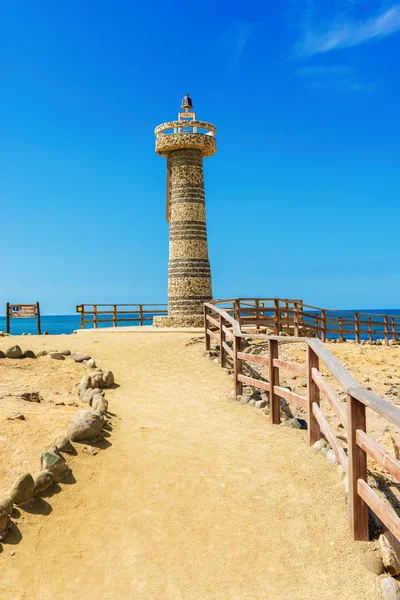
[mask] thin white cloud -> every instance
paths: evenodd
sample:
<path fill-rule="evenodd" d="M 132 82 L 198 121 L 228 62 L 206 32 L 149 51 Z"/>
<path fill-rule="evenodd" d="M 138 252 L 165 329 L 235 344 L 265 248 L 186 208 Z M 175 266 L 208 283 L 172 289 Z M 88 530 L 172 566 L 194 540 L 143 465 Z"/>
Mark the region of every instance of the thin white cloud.
<path fill-rule="evenodd" d="M 365 42 L 386 37 L 400 30 L 400 5 L 397 4 L 379 16 L 375 18 L 359 22 L 354 22 L 346 21 L 331 28 L 326 31 L 308 30 L 304 38 L 296 49 L 297 56 L 306 57 L 328 52 L 332 50 L 359 45 Z"/>

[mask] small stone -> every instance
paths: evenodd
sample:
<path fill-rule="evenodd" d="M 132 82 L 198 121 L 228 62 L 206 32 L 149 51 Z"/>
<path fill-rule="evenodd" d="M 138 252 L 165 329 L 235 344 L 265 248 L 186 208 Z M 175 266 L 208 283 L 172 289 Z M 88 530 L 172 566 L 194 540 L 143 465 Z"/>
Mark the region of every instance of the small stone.
<path fill-rule="evenodd" d="M 38 358 L 42 356 L 46 356 L 47 355 L 47 351 L 46 350 L 42 350 L 38 352 L 36 356 L 38 357 Z"/>
<path fill-rule="evenodd" d="M 94 369 L 96 366 L 95 360 L 92 358 L 84 362 L 84 365 L 89 369 Z"/>
<path fill-rule="evenodd" d="M 16 480 L 9 491 L 9 495 L 14 504 L 18 505 L 23 503 L 32 498 L 34 491 L 35 484 L 31 474 L 29 473 L 24 473 Z"/>
<path fill-rule="evenodd" d="M 367 551 L 366 553 L 361 556 L 360 561 L 363 566 L 368 570 L 376 575 L 380 575 L 384 572 L 384 568 L 383 563 L 379 555 L 375 552 L 371 551 Z"/>
<path fill-rule="evenodd" d="M 216 358 L 213 359 L 213 361 L 215 364 L 219 364 L 220 363 L 220 359 L 216 357 Z"/>
<path fill-rule="evenodd" d="M 400 543 L 390 531 L 383 533 L 379 538 L 379 543 L 382 555 L 383 563 L 385 567 L 389 574 L 395 576 L 400 574 Z"/>
<path fill-rule="evenodd" d="M 297 418 L 291 418 L 293 419 L 289 419 L 281 424 L 281 426 L 290 428 L 299 429 L 307 429 L 307 424 L 305 420 Z"/>
<path fill-rule="evenodd" d="M 21 394 L 20 394 L 19 398 L 22 400 L 31 402 L 35 402 L 40 403 L 43 399 L 41 396 L 39 392 L 33 391 L 31 392 L 25 392 Z"/>
<path fill-rule="evenodd" d="M 2 351 L 0 349 L 0 359 L 2 359 L 6 358 L 6 354 Z"/>
<path fill-rule="evenodd" d="M 96 455 L 98 453 L 96 449 L 91 446 L 85 446 L 83 449 L 84 452 L 91 455 Z"/>
<path fill-rule="evenodd" d="M 327 444 L 327 443 L 325 440 L 321 439 L 314 443 L 312 447 L 313 451 L 318 452 L 319 452 L 324 448 L 326 448 Z"/>
<path fill-rule="evenodd" d="M 55 404 L 55 406 L 64 406 L 67 404 L 63 401 L 56 401 Z"/>
<path fill-rule="evenodd" d="M 44 331 L 42 335 L 49 335 L 47 331 Z"/>
<path fill-rule="evenodd" d="M 22 355 L 22 358 L 27 358 L 36 359 L 36 357 L 35 353 L 31 350 L 25 350 Z"/>
<path fill-rule="evenodd" d="M 0 507 L 0 540 L 1 540 L 5 537 L 8 532 L 8 531 L 10 524 L 10 516 L 6 511 L 4 508 Z"/>
<path fill-rule="evenodd" d="M 15 556 L 15 551 L 11 551 L 10 554 L 10 556 Z M 29 333 L 28 335 L 30 335 Z"/>
<path fill-rule="evenodd" d="M 237 399 L 240 403 L 244 405 L 249 403 L 251 399 L 251 397 L 247 395 L 239 395 L 238 394 Z"/>
<path fill-rule="evenodd" d="M 338 461 L 334 452 L 330 449 L 328 449 L 328 451 L 325 456 L 327 462 L 333 465 L 336 464 L 338 464 Z"/>
<path fill-rule="evenodd" d="M 324 456 L 328 453 L 329 449 L 328 447 L 323 447 L 322 449 L 321 447 L 320 453 Z"/>
<path fill-rule="evenodd" d="M 58 439 L 55 445 L 59 450 L 60 451 L 66 453 L 72 454 L 76 451 L 75 450 L 69 439 L 65 435 L 65 437 Z"/>
<path fill-rule="evenodd" d="M 251 399 L 248 403 L 249 406 L 255 407 L 256 401 L 253 399 Z"/>
<path fill-rule="evenodd" d="M 59 352 L 58 352 L 52 351 L 54 352 L 50 352 L 48 356 L 49 356 L 49 359 L 58 360 L 64 360 L 64 356 Z"/>
<path fill-rule="evenodd" d="M 11 515 L 13 510 L 13 502 L 11 498 L 9 497 L 0 497 L 0 508 L 4 509 L 7 513 L 9 515 Z"/>
<path fill-rule="evenodd" d="M 47 490 L 54 481 L 54 476 L 52 472 L 48 470 L 43 470 L 34 476 L 35 489 L 34 490 L 34 496 Z"/>
<path fill-rule="evenodd" d="M 101 412 L 96 413 L 95 411 L 83 410 L 76 414 L 72 423 L 68 430 L 68 438 L 72 441 L 80 441 L 94 439 L 99 435 L 103 427 L 104 422 L 104 418 Z"/>
<path fill-rule="evenodd" d="M 103 386 L 100 387 L 110 388 L 114 383 L 114 376 L 112 372 L 113 371 L 107 370 L 105 371 L 104 371 L 102 379 L 103 379 Z"/>
<path fill-rule="evenodd" d="M 258 409 L 262 409 L 266 407 L 267 406 L 267 402 L 264 400 L 259 400 L 255 402 L 255 407 Z"/>
<path fill-rule="evenodd" d="M 400 600 L 400 589 L 397 581 L 392 577 L 388 575 L 384 574 L 377 577 L 375 587 L 376 585 L 376 596 L 377 600 Z"/>
<path fill-rule="evenodd" d="M 81 399 L 83 396 L 87 391 L 87 390 L 91 388 L 91 380 L 90 376 L 87 376 L 83 377 L 78 385 L 78 393 Z"/>
<path fill-rule="evenodd" d="M 10 416 L 7 417 L 8 420 L 25 420 L 25 416 L 21 413 L 17 412 L 13 412 L 15 413 L 11 413 Z"/>
<path fill-rule="evenodd" d="M 71 351 L 67 349 L 68 350 L 64 350 L 59 353 L 62 354 L 64 356 L 69 356 L 71 355 Z"/>
<path fill-rule="evenodd" d="M 104 391 L 98 388 L 94 389 L 89 387 L 81 397 L 81 400 L 85 403 L 91 405 L 93 404 L 93 400 L 96 395 L 104 395 Z"/>
<path fill-rule="evenodd" d="M 91 357 L 89 355 L 73 353 L 71 356 L 75 362 L 79 363 L 83 363 L 85 361 L 90 360 Z"/>
<path fill-rule="evenodd" d="M 99 389 L 103 387 L 104 386 L 103 382 L 102 375 L 103 374 L 95 373 L 90 375 L 90 387 L 94 389 Z"/>
<path fill-rule="evenodd" d="M 52 451 L 40 451 L 40 457 L 41 469 L 50 471 L 53 475 L 56 482 L 62 481 L 64 479 L 69 475 L 71 471 L 67 464 L 61 456 Z"/>
<path fill-rule="evenodd" d="M 99 410 L 103 413 L 106 413 L 108 409 L 108 401 L 100 394 L 95 394 L 93 398 L 92 403 L 92 407 Z"/>
<path fill-rule="evenodd" d="M 7 358 L 15 359 L 20 358 L 21 358 L 23 353 L 22 352 L 21 348 L 17 345 L 16 345 L 7 349 L 5 353 Z"/>

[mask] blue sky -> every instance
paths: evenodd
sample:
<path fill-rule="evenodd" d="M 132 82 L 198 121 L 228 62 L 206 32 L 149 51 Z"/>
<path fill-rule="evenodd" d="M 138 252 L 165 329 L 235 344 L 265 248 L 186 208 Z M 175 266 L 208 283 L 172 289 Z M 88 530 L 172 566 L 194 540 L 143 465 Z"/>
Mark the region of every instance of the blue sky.
<path fill-rule="evenodd" d="M 67 2 L 21 0 L 2 4 L 0 16 L 0 83 L 1 313 L 5 302 L 41 302 L 43 314 L 73 313 L 78 302 L 166 302 L 167 295 L 168 227 L 165 221 L 165 161 L 154 154 L 154 126 L 175 118 L 183 93 L 191 93 L 199 117 L 217 124 L 218 154 L 205 162 L 209 247 L 215 296 L 274 296 L 303 298 L 309 303 L 330 308 L 400 308 L 399 248 L 400 130 L 399 115 L 400 3 L 371 0 L 271 0 L 264 2 L 204 1 L 198 5 L 156 0 L 152 2 L 71 0 Z"/>

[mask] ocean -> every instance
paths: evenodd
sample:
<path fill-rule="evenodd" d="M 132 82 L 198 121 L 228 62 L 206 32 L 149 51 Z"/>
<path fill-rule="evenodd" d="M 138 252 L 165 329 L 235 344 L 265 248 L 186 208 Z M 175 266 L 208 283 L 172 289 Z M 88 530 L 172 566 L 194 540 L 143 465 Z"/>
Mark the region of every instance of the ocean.
<path fill-rule="evenodd" d="M 73 315 L 57 315 L 41 316 L 41 325 L 42 333 L 46 331 L 49 335 L 66 334 L 71 334 L 75 330 L 80 328 L 80 314 Z M 19 335 L 25 333 L 37 334 L 37 324 L 35 319 L 10 319 L 10 334 Z M 376 310 L 339 311 L 335 312 L 335 317 L 351 318 L 355 312 L 368 313 L 368 316 L 377 315 L 400 316 L 400 309 L 374 309 Z M 5 317 L 0 317 L 0 331 L 5 331 L 6 328 Z M 134 326 L 139 324 L 138 321 L 123 321 L 123 326 Z M 361 339 L 367 339 L 367 327 L 362 327 L 361 330 L 366 332 L 361 334 Z M 111 323 L 107 322 L 103 324 L 99 321 L 99 327 L 110 327 Z M 374 321 L 383 323 L 383 318 L 375 316 Z M 384 335 L 373 335 L 374 340 Z M 329 338 L 338 338 L 338 335 L 332 334 Z M 348 335 L 348 339 L 354 339 L 354 336 Z M 151 321 L 147 321 L 146 325 L 151 325 Z M 400 318 L 395 321 L 400 324 Z M 315 315 L 319 311 L 313 311 Z"/>

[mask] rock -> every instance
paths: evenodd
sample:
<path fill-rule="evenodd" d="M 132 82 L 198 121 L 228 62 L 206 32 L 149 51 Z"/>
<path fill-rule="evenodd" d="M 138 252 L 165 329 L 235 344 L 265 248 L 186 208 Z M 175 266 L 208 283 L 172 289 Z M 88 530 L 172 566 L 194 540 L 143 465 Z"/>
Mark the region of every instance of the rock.
<path fill-rule="evenodd" d="M 294 418 L 294 417 L 289 405 L 285 400 L 285 404 L 281 402 L 281 406 L 280 407 L 282 412 L 285 414 L 289 421 L 290 420 Z"/>
<path fill-rule="evenodd" d="M 262 409 L 266 407 L 267 406 L 267 402 L 264 400 L 259 400 L 255 402 L 255 407 L 258 409 Z"/>
<path fill-rule="evenodd" d="M 58 439 L 55 445 L 62 452 L 72 454 L 76 451 L 68 438 L 69 437 L 65 437 Z"/>
<path fill-rule="evenodd" d="M 397 581 L 392 577 L 388 575 L 384 574 L 377 577 L 375 585 L 376 589 L 376 598 L 379 600 L 400 600 L 400 589 Z"/>
<path fill-rule="evenodd" d="M 100 394 L 95 394 L 92 401 L 92 407 L 99 410 L 103 413 L 106 413 L 108 409 L 108 401 Z"/>
<path fill-rule="evenodd" d="M 31 402 L 35 402 L 40 403 L 43 399 L 41 396 L 39 392 L 33 391 L 31 392 L 25 392 L 21 394 L 20 394 L 19 398 L 22 400 Z"/>
<path fill-rule="evenodd" d="M 100 396 L 104 395 L 104 392 L 98 388 L 94 389 L 92 388 L 88 388 L 85 393 L 81 396 L 81 400 L 85 403 L 92 405 L 93 402 L 93 398 L 97 395 L 101 395 Z"/>
<path fill-rule="evenodd" d="M 23 353 L 22 352 L 21 348 L 17 345 L 16 345 L 7 349 L 5 353 L 7 358 L 15 359 L 20 358 L 21 358 Z"/>
<path fill-rule="evenodd" d="M 47 351 L 46 350 L 42 350 L 38 352 L 36 356 L 38 357 L 38 358 L 42 356 L 46 356 L 47 355 Z"/>
<path fill-rule="evenodd" d="M 301 429 L 307 429 L 307 424 L 305 420 L 297 418 L 292 418 L 280 424 L 282 425 L 281 426 L 290 428 Z"/>
<path fill-rule="evenodd" d="M 71 351 L 67 349 L 68 350 L 64 350 L 59 353 L 62 354 L 64 356 L 71 356 Z"/>
<path fill-rule="evenodd" d="M 35 484 L 33 479 L 30 473 L 24 473 L 16 480 L 9 491 L 9 495 L 14 504 L 18 505 L 23 503 L 27 501 L 32 498 L 34 491 Z"/>
<path fill-rule="evenodd" d="M 248 404 L 250 402 L 251 398 L 249 395 L 241 395 L 243 396 L 238 396 L 237 399 L 241 398 L 239 399 L 240 403 L 244 405 L 244 404 Z"/>
<path fill-rule="evenodd" d="M 67 404 L 63 401 L 56 401 L 55 404 L 55 406 L 64 406 Z"/>
<path fill-rule="evenodd" d="M 22 354 L 22 358 L 27 358 L 36 359 L 36 357 L 35 353 L 31 350 L 25 350 Z"/>
<path fill-rule="evenodd" d="M 95 409 L 91 412 L 95 415 L 101 418 L 102 418 L 103 422 L 103 427 L 104 425 L 105 424 L 109 422 L 105 419 L 105 418 L 103 413 L 98 409 Z"/>
<path fill-rule="evenodd" d="M 44 331 L 42 335 L 49 335 L 47 331 Z"/>
<path fill-rule="evenodd" d="M 326 455 L 329 450 L 329 448 L 327 447 L 323 447 L 322 449 L 321 447 L 320 453 L 324 456 Z"/>
<path fill-rule="evenodd" d="M 326 440 L 320 439 L 313 444 L 312 448 L 314 452 L 319 452 L 324 448 L 326 448 L 327 444 Z"/>
<path fill-rule="evenodd" d="M 369 551 L 362 555 L 360 561 L 363 566 L 368 570 L 376 575 L 380 575 L 384 572 L 384 568 L 382 560 L 377 553 L 372 551 Z"/>
<path fill-rule="evenodd" d="M 56 482 L 62 481 L 64 479 L 69 475 L 71 471 L 69 467 L 61 456 L 52 451 L 40 451 L 40 459 L 41 467 L 42 471 L 46 470 L 50 471 L 53 475 Z"/>
<path fill-rule="evenodd" d="M 48 470 L 43 470 L 34 476 L 35 489 L 34 490 L 34 495 L 37 495 L 47 490 L 54 481 L 54 476 L 52 472 Z"/>
<path fill-rule="evenodd" d="M 6 354 L 2 351 L 0 349 L 0 359 L 5 358 L 6 358 Z"/>
<path fill-rule="evenodd" d="M 400 543 L 390 531 L 383 533 L 379 538 L 379 543 L 382 555 L 383 563 L 385 567 L 389 574 L 395 576 L 400 574 Z"/>
<path fill-rule="evenodd" d="M 91 382 L 91 378 L 88 376 L 84 376 L 86 377 L 83 377 L 78 385 L 78 394 L 81 399 L 83 396 L 87 391 L 87 390 L 92 388 Z"/>
<path fill-rule="evenodd" d="M 98 453 L 96 449 L 91 446 L 85 446 L 83 449 L 84 452 L 91 455 L 96 455 Z"/>
<path fill-rule="evenodd" d="M 95 360 L 92 358 L 84 362 L 84 365 L 89 369 L 94 369 L 96 366 Z"/>
<path fill-rule="evenodd" d="M 250 401 L 248 403 L 249 406 L 255 407 L 255 405 L 256 401 L 254 399 L 250 399 Z"/>
<path fill-rule="evenodd" d="M 48 354 L 49 359 L 58 360 L 64 360 L 64 356 L 59 352 L 53 351 Z"/>
<path fill-rule="evenodd" d="M 6 418 L 9 420 L 25 420 L 25 416 L 21 413 L 17 412 L 15 412 Z"/>
<path fill-rule="evenodd" d="M 112 372 L 112 371 L 107 370 L 105 371 L 104 371 L 102 379 L 103 379 L 103 386 L 106 388 L 110 388 L 114 383 L 114 376 Z"/>
<path fill-rule="evenodd" d="M 90 387 L 94 389 L 98 389 L 102 388 L 104 384 L 103 383 L 102 374 L 96 373 L 97 374 L 92 374 L 90 377 Z"/>
<path fill-rule="evenodd" d="M 11 516 L 13 509 L 13 502 L 11 498 L 9 497 L 0 497 L 0 508 L 4 509 L 7 513 L 7 514 Z"/>
<path fill-rule="evenodd" d="M 90 360 L 91 357 L 87 355 L 83 354 L 72 353 L 71 356 L 75 362 L 79 363 L 83 363 L 85 361 Z"/>
<path fill-rule="evenodd" d="M 0 507 L 0 541 L 6 537 L 10 527 L 10 516 L 6 511 L 4 508 Z"/>
<path fill-rule="evenodd" d="M 216 357 L 216 358 L 213 359 L 213 363 L 218 364 L 220 363 L 220 359 Z"/>
<path fill-rule="evenodd" d="M 76 414 L 71 425 L 68 430 L 68 438 L 72 441 L 80 441 L 94 439 L 100 434 L 104 423 L 104 418 L 93 411 L 89 410 L 82 410 Z"/>
<path fill-rule="evenodd" d="M 333 465 L 338 464 L 338 461 L 334 452 L 330 449 L 328 449 L 328 451 L 325 456 L 326 460 L 331 464 Z"/>

